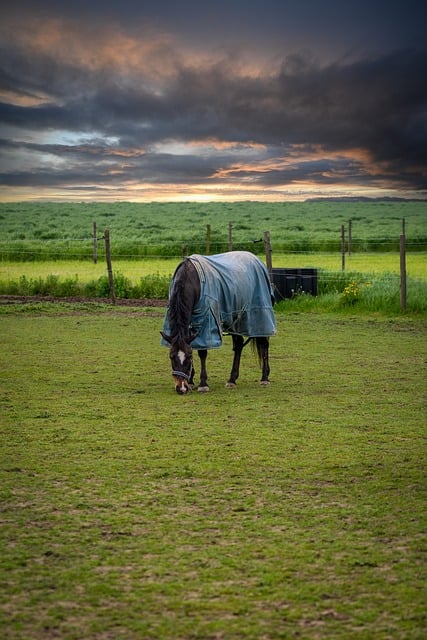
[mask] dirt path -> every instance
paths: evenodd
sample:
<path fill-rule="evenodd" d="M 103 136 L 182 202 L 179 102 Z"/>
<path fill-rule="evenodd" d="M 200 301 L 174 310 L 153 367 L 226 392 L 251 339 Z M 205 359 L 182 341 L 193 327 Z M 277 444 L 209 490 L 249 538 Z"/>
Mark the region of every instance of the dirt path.
<path fill-rule="evenodd" d="M 22 296 L 0 295 L 0 305 L 18 304 L 22 304 L 38 302 L 52 302 L 59 303 L 63 302 L 70 303 L 86 303 L 111 304 L 111 299 L 107 298 L 81 297 L 63 297 L 59 298 L 51 296 Z M 116 299 L 116 306 L 139 307 L 167 307 L 167 300 L 151 299 L 121 299 Z"/>

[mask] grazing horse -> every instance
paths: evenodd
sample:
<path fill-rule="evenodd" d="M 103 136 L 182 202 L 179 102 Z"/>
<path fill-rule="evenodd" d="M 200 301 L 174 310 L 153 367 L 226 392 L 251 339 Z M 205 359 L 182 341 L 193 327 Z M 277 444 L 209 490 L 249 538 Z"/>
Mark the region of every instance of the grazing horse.
<path fill-rule="evenodd" d="M 232 335 L 234 356 L 230 376 L 226 386 L 235 388 L 238 377 L 242 350 L 249 341 L 254 340 L 262 371 L 261 384 L 269 384 L 269 337 L 276 334 L 276 325 L 273 310 L 273 294 L 266 266 L 253 254 L 245 251 L 236 251 L 211 256 L 203 256 L 195 254 L 186 259 L 177 267 L 172 280 L 169 293 L 169 301 L 162 332 L 162 344 L 169 347 L 176 393 L 185 394 L 194 387 L 193 348 L 197 349 L 201 366 L 199 392 L 209 391 L 206 367 L 207 350 L 221 346 L 223 332 Z"/>

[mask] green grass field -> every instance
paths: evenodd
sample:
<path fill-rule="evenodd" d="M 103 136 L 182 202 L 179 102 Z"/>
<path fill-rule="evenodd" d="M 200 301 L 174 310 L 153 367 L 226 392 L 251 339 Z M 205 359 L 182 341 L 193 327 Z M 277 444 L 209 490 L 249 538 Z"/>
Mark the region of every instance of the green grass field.
<path fill-rule="evenodd" d="M 23 276 L 30 278 L 45 278 L 50 275 L 56 275 L 62 278 L 70 278 L 77 277 L 83 282 L 98 278 L 106 273 L 106 263 L 103 259 L 94 264 L 93 261 L 70 260 L 64 261 L 11 262 L 7 261 L 0 262 L 0 281 L 15 280 Z M 121 273 L 135 283 L 142 277 L 153 275 L 171 276 L 181 259 L 148 258 L 139 260 L 115 260 L 113 255 L 113 269 Z M 346 257 L 346 270 L 364 273 L 399 273 L 400 266 L 398 253 L 361 253 Z M 273 253 L 273 267 L 282 268 L 304 268 L 309 267 L 337 271 L 341 271 L 341 256 L 337 254 L 277 254 Z M 427 280 L 427 254 L 422 252 L 415 252 L 407 255 L 407 272 L 410 277 Z"/>
<path fill-rule="evenodd" d="M 319 268 L 319 300 L 294 300 L 292 305 L 300 310 L 340 311 L 343 291 L 349 287 L 363 294 L 352 300 L 360 310 L 395 315 L 400 309 L 399 292 L 399 239 L 404 219 L 407 242 L 407 312 L 419 314 L 427 311 L 427 202 L 346 202 L 314 201 L 299 203 L 152 203 L 148 204 L 124 203 L 34 203 L 0 204 L 0 295 L 50 295 L 56 297 L 106 297 L 110 295 L 105 256 L 104 228 L 110 230 L 112 259 L 117 298 L 167 298 L 169 280 L 183 253 L 214 253 L 228 250 L 228 235 L 231 227 L 233 248 L 253 251 L 265 260 L 264 231 L 270 231 L 273 268 Z M 345 229 L 347 245 L 351 219 L 352 251 L 345 258 L 345 274 L 342 273 L 341 228 Z M 98 247 L 98 263 L 93 265 L 93 221 L 97 222 Z"/>
<path fill-rule="evenodd" d="M 175 257 L 180 255 L 185 244 L 189 253 L 218 253 L 228 249 L 229 229 L 230 223 L 233 248 L 263 252 L 262 242 L 264 231 L 270 231 L 273 249 L 278 253 L 289 252 L 339 252 L 341 244 L 341 225 L 345 226 L 346 237 L 352 220 L 352 247 L 354 252 L 373 251 L 397 251 L 404 218 L 409 251 L 427 250 L 427 202 L 326 202 L 276 203 L 242 202 L 232 203 L 152 203 L 148 204 L 126 203 L 0 203 L 0 259 L 33 261 L 44 259 L 86 259 L 92 255 L 93 223 L 96 221 L 99 250 L 102 254 L 104 244 L 101 239 L 107 227 L 110 231 L 113 256 L 122 260 L 128 257 Z M 210 250 L 207 249 L 208 225 L 210 229 Z"/>
<path fill-rule="evenodd" d="M 272 384 L 267 388 L 260 387 L 258 367 L 250 350 L 245 352 L 237 390 L 223 388 L 231 362 L 231 342 L 208 356 L 212 393 L 179 397 L 173 390 L 167 350 L 159 346 L 160 313 L 95 305 L 34 305 L 0 306 L 1 353 L 1 477 L 0 634 L 6 640 L 61 640 L 223 639 L 390 640 L 421 640 L 425 634 L 425 401 L 426 323 L 420 320 L 307 314 L 278 315 L 279 332 L 271 346 Z"/>
<path fill-rule="evenodd" d="M 298 295 L 295 299 L 283 302 L 287 310 L 332 312 L 346 310 L 350 305 L 352 313 L 356 311 L 397 315 L 400 309 L 400 288 L 399 261 L 396 254 L 371 253 L 347 256 L 345 272 L 337 271 L 337 257 L 330 254 L 315 254 L 300 256 L 273 255 L 275 267 L 300 267 L 315 266 L 319 269 L 318 286 L 318 297 Z M 0 262 L 0 295 L 38 295 L 60 297 L 110 297 L 110 291 L 106 265 L 102 263 L 94 264 L 88 261 L 60 261 L 21 262 Z M 115 289 L 118 298 L 167 298 L 170 278 L 180 259 L 147 259 L 142 260 L 114 261 Z M 407 256 L 407 313 L 423 314 L 427 313 L 427 287 L 426 254 L 417 252 Z M 347 289 L 357 293 L 356 297 L 346 298 Z"/>

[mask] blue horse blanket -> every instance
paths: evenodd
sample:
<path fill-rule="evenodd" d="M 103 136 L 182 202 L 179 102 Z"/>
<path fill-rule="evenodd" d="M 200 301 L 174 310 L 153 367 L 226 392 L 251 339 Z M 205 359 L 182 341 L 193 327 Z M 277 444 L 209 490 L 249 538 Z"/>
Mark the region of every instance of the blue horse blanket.
<path fill-rule="evenodd" d="M 221 347 L 223 333 L 236 334 L 248 337 L 265 337 L 275 335 L 277 330 L 272 304 L 274 296 L 267 270 L 263 262 L 250 252 L 242 251 L 235 251 L 212 256 L 192 255 L 188 258 L 196 268 L 199 276 L 201 288 L 200 298 L 193 310 L 191 321 L 191 332 L 199 332 L 191 345 L 197 349 L 209 349 Z M 163 330 L 169 336 L 168 316 L 166 312 Z M 167 342 L 162 339 L 162 344 L 168 346 Z M 170 292 L 173 285 L 172 279 Z"/>

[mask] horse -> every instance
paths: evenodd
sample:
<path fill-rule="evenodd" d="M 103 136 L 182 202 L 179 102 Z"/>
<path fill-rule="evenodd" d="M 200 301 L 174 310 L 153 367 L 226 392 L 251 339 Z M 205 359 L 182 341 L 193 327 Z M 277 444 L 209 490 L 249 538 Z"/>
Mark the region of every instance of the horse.
<path fill-rule="evenodd" d="M 239 375 L 242 350 L 251 341 L 257 352 L 261 370 L 261 385 L 269 385 L 269 337 L 276 334 L 276 326 L 273 308 L 274 297 L 268 272 L 263 262 L 252 253 L 245 251 L 233 251 L 212 256 L 191 255 L 179 264 L 173 276 L 169 291 L 169 300 L 163 326 L 161 344 L 168 347 L 176 393 L 184 395 L 194 388 L 193 348 L 197 350 L 200 361 L 200 381 L 198 385 L 198 392 L 209 392 L 206 364 L 208 350 L 221 346 L 223 333 L 231 334 L 234 354 L 230 375 L 225 387 L 234 388 Z"/>

